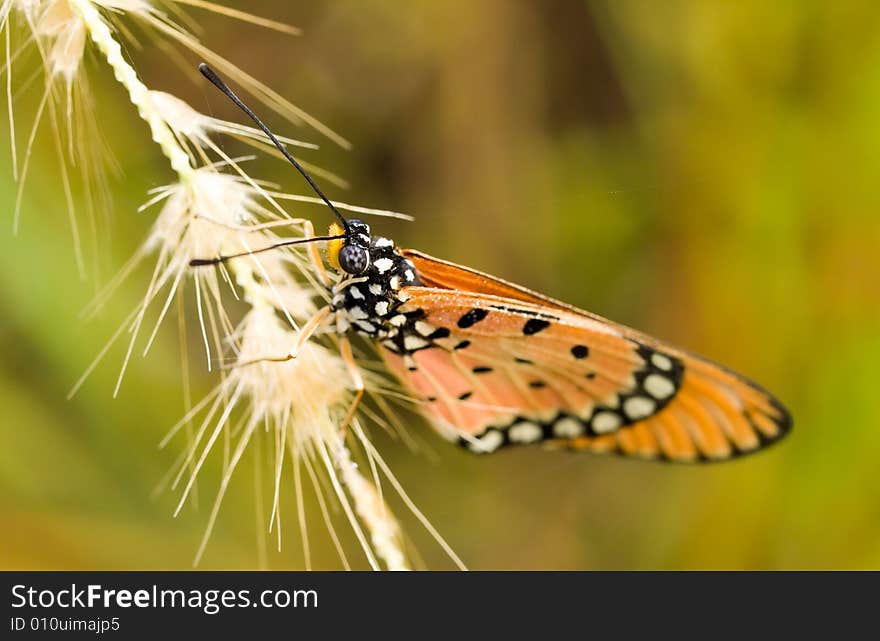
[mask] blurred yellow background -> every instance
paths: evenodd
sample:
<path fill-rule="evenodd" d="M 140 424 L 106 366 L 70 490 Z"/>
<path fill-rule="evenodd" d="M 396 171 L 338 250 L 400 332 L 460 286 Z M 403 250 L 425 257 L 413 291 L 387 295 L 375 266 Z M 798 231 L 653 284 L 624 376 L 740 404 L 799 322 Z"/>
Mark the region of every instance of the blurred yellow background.
<path fill-rule="evenodd" d="M 441 440 L 420 420 L 409 421 L 429 451 L 414 453 L 378 432 L 376 444 L 415 501 L 472 569 L 880 568 L 880 88 L 880 7 L 875 3 L 676 1 L 667 3 L 485 0 L 478 2 L 228 2 L 304 29 L 297 39 L 195 11 L 205 43 L 351 139 L 350 153 L 266 114 L 279 132 L 320 142 L 322 149 L 307 156 L 351 181 L 348 192 L 327 186 L 339 200 L 411 212 L 416 223 L 373 219 L 373 229 L 406 245 L 513 280 L 722 361 L 773 390 L 794 414 L 795 430 L 787 440 L 763 454 L 716 466 L 670 466 L 522 448 L 477 458 Z M 50 135 L 37 139 L 18 238 L 11 233 L 15 191 L 8 152 L 0 154 L 0 349 L 0 568 L 171 569 L 190 567 L 219 481 L 219 462 L 205 471 L 199 485 L 199 507 L 172 518 L 176 494 L 154 491 L 180 451 L 180 443 L 160 452 L 156 443 L 184 412 L 176 321 L 167 322 L 150 356 L 132 360 L 118 400 L 110 398 L 125 345 L 116 346 L 72 401 L 65 394 L 143 294 L 150 269 L 138 271 L 95 320 L 84 322 L 77 315 L 144 237 L 156 212 L 135 213 L 149 188 L 171 181 L 170 171 L 104 66 L 92 55 L 88 69 L 102 129 L 123 170 L 111 178 L 114 213 L 87 254 L 101 270 L 79 279 Z M 258 568 L 302 568 L 303 558 L 288 490 L 283 551 L 259 551 L 252 457 L 247 457 L 228 494 L 202 569 Z M 142 50 L 127 51 L 145 82 L 226 118 L 242 120 L 197 73 L 194 58 L 181 68 L 146 39 Z M 391 503 L 428 568 L 449 569 L 453 564 L 399 503 Z M 318 569 L 340 566 L 312 501 L 312 553 Z M 252 162 L 253 173 L 305 194 L 300 177 L 273 158 Z M 190 323 L 194 395 L 212 386 Z M 366 567 L 348 531 L 342 526 L 354 565 Z M 325 210 L 304 210 L 321 227 L 330 219 Z M 231 154 L 247 149 L 226 140 Z"/>

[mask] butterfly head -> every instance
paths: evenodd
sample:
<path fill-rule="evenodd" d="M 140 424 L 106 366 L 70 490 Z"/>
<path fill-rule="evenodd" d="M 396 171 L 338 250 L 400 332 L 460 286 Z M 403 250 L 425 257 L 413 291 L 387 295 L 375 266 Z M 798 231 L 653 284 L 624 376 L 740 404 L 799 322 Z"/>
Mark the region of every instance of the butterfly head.
<path fill-rule="evenodd" d="M 345 230 L 339 223 L 333 223 L 330 227 L 328 236 L 343 236 L 328 242 L 328 256 L 330 264 L 336 269 L 354 276 L 359 275 L 366 271 L 370 264 L 370 255 L 371 233 L 370 227 L 363 221 L 356 219 L 349 219 Z"/>
<path fill-rule="evenodd" d="M 337 313 L 337 331 L 344 332 L 350 329 L 374 338 L 388 338 L 399 333 L 401 319 L 406 320 L 405 316 L 397 314 L 396 310 L 410 297 L 404 288 L 420 285 L 420 279 L 413 262 L 402 253 L 391 239 L 380 236 L 373 236 L 369 226 L 361 220 L 349 219 L 345 228 L 335 225 L 331 226 L 328 236 L 328 263 L 344 276 L 332 287 L 331 309 Z"/>
<path fill-rule="evenodd" d="M 318 196 L 328 207 L 336 219 L 327 236 L 283 241 L 260 249 L 207 259 L 195 259 L 190 262 L 192 267 L 218 264 L 230 259 L 270 250 L 279 247 L 319 241 L 328 241 L 328 256 L 331 266 L 346 275 L 360 277 L 357 281 L 364 283 L 373 303 L 372 312 L 379 317 L 384 317 L 387 311 L 402 301 L 396 292 L 405 286 L 419 285 L 419 279 L 413 263 L 401 254 L 390 239 L 379 237 L 372 237 L 370 227 L 360 219 L 346 219 L 321 190 L 308 173 L 254 112 L 243 102 L 210 67 L 203 63 L 199 67 L 200 72 L 246 114 L 262 130 L 277 149 L 305 179 Z M 357 287 L 352 286 L 345 294 L 339 293 L 332 304 L 336 310 L 341 307 L 355 309 L 354 316 L 360 316 L 366 314 L 357 301 L 366 299 Z"/>

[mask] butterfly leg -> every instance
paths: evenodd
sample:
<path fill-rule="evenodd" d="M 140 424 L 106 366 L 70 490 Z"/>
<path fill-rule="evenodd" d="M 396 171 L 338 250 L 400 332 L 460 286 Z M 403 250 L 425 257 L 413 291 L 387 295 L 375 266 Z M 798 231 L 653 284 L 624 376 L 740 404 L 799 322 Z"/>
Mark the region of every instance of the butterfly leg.
<path fill-rule="evenodd" d="M 355 396 L 345 416 L 340 428 L 341 435 L 344 441 L 347 430 L 364 395 L 365 385 L 360 370 L 353 355 L 351 345 L 347 336 L 341 335 L 339 338 L 339 343 L 340 353 L 350 376 L 355 390 Z"/>
<path fill-rule="evenodd" d="M 238 367 L 263 362 L 284 362 L 296 358 L 303 345 L 313 336 L 315 332 L 324 322 L 330 313 L 330 306 L 325 306 L 309 319 L 309 321 L 300 329 L 293 347 L 287 354 L 275 357 L 263 357 L 250 360 L 235 364 L 234 367 Z"/>
<path fill-rule="evenodd" d="M 311 262 L 319 279 L 325 287 L 330 287 L 331 282 L 326 270 L 318 248 L 314 243 L 310 243 L 306 246 L 309 253 L 310 262 Z M 303 223 L 304 234 L 306 238 L 311 238 L 315 236 L 313 224 L 306 219 Z"/>
<path fill-rule="evenodd" d="M 281 356 L 260 358 L 237 364 L 236 366 L 252 364 L 259 362 L 284 362 L 295 358 L 302 347 L 329 316 L 331 310 L 329 306 L 325 306 L 318 311 L 300 330 L 293 347 L 288 354 Z M 331 283 L 319 251 L 315 243 L 309 243 L 307 247 L 310 260 L 320 281 L 329 288 Z M 297 219 L 302 225 L 305 238 L 312 238 L 315 234 L 314 227 L 310 220 Z M 348 350 L 350 355 L 351 350 L 349 345 Z"/>

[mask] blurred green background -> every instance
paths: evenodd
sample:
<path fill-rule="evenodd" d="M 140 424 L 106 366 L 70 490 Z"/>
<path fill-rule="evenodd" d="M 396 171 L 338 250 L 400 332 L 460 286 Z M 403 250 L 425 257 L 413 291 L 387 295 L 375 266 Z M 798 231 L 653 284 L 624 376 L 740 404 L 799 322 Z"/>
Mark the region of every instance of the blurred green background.
<path fill-rule="evenodd" d="M 329 189 L 340 200 L 410 212 L 418 222 L 374 220 L 374 229 L 408 246 L 505 277 L 705 354 L 747 374 L 778 394 L 796 418 L 792 437 L 763 454 L 716 466 L 669 466 L 524 448 L 478 458 L 440 440 L 419 420 L 410 423 L 429 451 L 414 453 L 380 433 L 376 444 L 413 498 L 472 569 L 880 568 L 880 7 L 872 0 L 838 3 L 699 0 L 670 2 L 416 2 L 335 0 L 283 3 L 263 1 L 231 4 L 304 28 L 304 36 L 293 38 L 195 11 L 204 42 L 347 136 L 355 146 L 350 153 L 268 115 L 278 130 L 323 144 L 310 158 L 351 180 L 351 190 Z M 159 439 L 184 411 L 176 321 L 168 322 L 150 356 L 133 360 L 118 399 L 110 398 L 125 346 L 115 347 L 73 401 L 64 395 L 145 291 L 150 270 L 139 270 L 96 319 L 84 323 L 77 314 L 146 235 L 155 212 L 135 213 L 148 189 L 172 179 L 169 170 L 107 71 L 93 55 L 87 64 L 101 127 L 123 170 L 111 179 L 114 212 L 87 256 L 102 268 L 84 281 L 77 275 L 58 171 L 48 130 L 37 140 L 18 238 L 11 231 L 15 190 L 7 152 L 0 159 L 0 320 L 0 568 L 169 569 L 190 567 L 219 479 L 219 461 L 206 470 L 199 485 L 199 505 L 172 519 L 175 494 L 153 492 L 182 447 L 157 450 Z M 303 567 L 288 483 L 283 551 L 258 543 L 253 457 L 248 456 L 229 492 L 201 568 Z M 127 51 L 146 83 L 231 119 L 242 120 L 192 69 L 188 75 L 153 44 Z M 393 506 L 428 568 L 453 566 L 404 508 Z M 314 566 L 334 569 L 339 563 L 309 500 Z M 252 173 L 305 193 L 296 174 L 268 156 L 252 163 Z M 212 386 L 192 332 L 193 394 Z M 366 567 L 345 527 L 340 527 L 355 566 Z M 330 217 L 316 208 L 302 210 L 320 226 Z M 30 121 L 26 98 L 18 119 Z M 246 149 L 227 140 L 230 153 Z"/>

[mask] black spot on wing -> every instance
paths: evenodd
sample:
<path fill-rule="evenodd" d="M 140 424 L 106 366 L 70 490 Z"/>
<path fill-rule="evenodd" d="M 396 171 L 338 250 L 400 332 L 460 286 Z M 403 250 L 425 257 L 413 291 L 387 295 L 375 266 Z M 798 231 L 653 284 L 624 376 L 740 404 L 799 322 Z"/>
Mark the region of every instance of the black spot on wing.
<path fill-rule="evenodd" d="M 488 311 L 480 308 L 473 308 L 460 317 L 457 322 L 458 327 L 463 328 L 468 328 L 481 321 L 488 315 Z"/>
<path fill-rule="evenodd" d="M 437 339 L 446 338 L 450 336 L 450 329 L 443 327 L 439 327 L 432 332 L 428 337 L 430 339 Z"/>
<path fill-rule="evenodd" d="M 484 366 L 479 366 L 472 368 L 472 372 L 476 374 L 490 373 L 494 370 L 493 369 L 492 367 Z"/>
<path fill-rule="evenodd" d="M 539 389 L 543 388 L 547 386 L 546 382 L 542 380 L 533 380 L 528 383 L 529 387 L 533 388 L 534 389 Z"/>
<path fill-rule="evenodd" d="M 473 391 L 469 391 L 463 393 L 458 396 L 458 400 L 462 400 L 463 401 L 468 399 L 473 395 Z"/>
<path fill-rule="evenodd" d="M 583 345 L 576 345 L 571 348 L 571 352 L 573 356 L 577 359 L 581 359 L 586 358 L 589 354 L 589 350 L 587 346 Z"/>
<path fill-rule="evenodd" d="M 469 340 L 464 340 L 455 345 L 453 349 L 458 350 L 467 348 L 471 343 Z"/>
<path fill-rule="evenodd" d="M 559 320 L 559 317 L 548 313 L 508 306 L 506 305 L 490 305 L 491 308 L 502 311 L 512 313 L 539 318 L 543 318 L 553 320 Z"/>
<path fill-rule="evenodd" d="M 530 318 L 524 325 L 522 331 L 524 335 L 533 335 L 549 327 L 550 322 L 546 320 L 535 318 Z"/>

